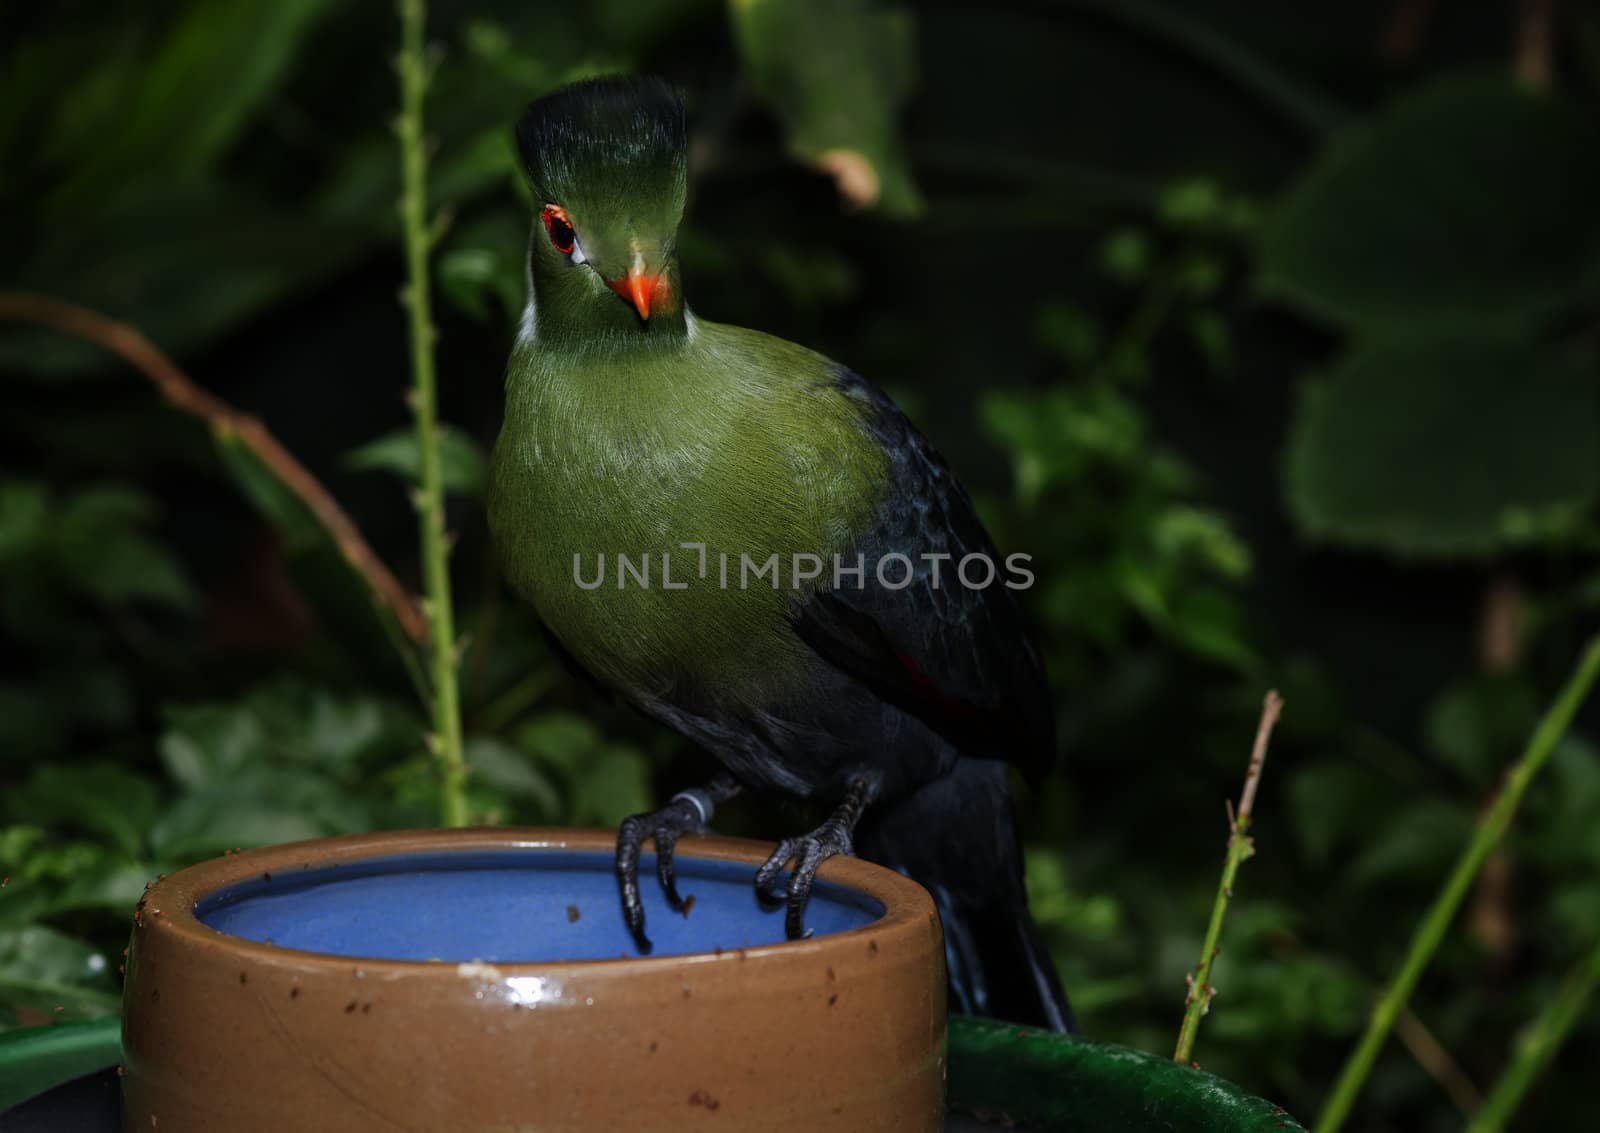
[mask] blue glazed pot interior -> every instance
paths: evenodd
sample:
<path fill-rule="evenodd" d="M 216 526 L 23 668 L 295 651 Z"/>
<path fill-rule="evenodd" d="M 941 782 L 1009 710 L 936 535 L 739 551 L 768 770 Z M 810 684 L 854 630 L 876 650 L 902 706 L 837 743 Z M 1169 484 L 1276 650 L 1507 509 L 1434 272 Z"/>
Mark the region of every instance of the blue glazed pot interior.
<path fill-rule="evenodd" d="M 624 924 L 610 853 L 532 848 L 377 857 L 337 866 L 263 876 L 225 888 L 198 902 L 195 917 L 218 932 L 280 947 L 327 954 L 383 960 L 510 963 L 603 960 L 642 955 Z M 656 880 L 654 855 L 640 856 L 640 880 L 653 956 L 672 956 L 783 943 L 783 908 L 763 906 L 753 892 L 753 865 L 678 856 L 679 893 L 693 900 L 687 915 L 671 910 Z M 862 893 L 818 882 L 808 905 L 805 924 L 818 936 L 866 926 L 883 915 L 882 905 Z"/>

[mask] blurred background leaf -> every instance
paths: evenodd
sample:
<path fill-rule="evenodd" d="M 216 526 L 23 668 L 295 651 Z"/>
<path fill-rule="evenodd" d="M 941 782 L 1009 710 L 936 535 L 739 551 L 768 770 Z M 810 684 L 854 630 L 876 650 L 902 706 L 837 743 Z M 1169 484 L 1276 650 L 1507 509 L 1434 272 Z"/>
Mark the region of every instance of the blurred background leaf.
<path fill-rule="evenodd" d="M 444 431 L 439 447 L 445 491 L 482 496 L 487 478 L 487 458 L 481 448 L 472 440 L 454 431 Z M 384 436 L 359 447 L 346 456 L 347 467 L 360 470 L 384 470 L 400 475 L 411 484 L 418 479 L 419 455 L 415 433 L 403 431 Z"/>
<path fill-rule="evenodd" d="M 844 200 L 857 207 L 879 207 L 892 216 L 913 216 L 922 206 L 900 139 L 898 119 L 915 81 L 915 24 L 908 8 L 878 0 L 728 0 L 743 65 L 751 82 L 785 125 L 790 152 L 833 177 Z"/>
<path fill-rule="evenodd" d="M 1596 296 L 1596 253 L 1600 251 L 1600 215 L 1592 204 L 1600 194 L 1600 137 L 1593 120 L 1554 94 L 1530 92 L 1507 76 L 1451 76 L 1400 96 L 1373 119 L 1350 127 L 1288 192 L 1271 217 L 1262 242 L 1263 285 L 1340 320 L 1410 333 L 1504 326 L 1519 327 Z"/>
<path fill-rule="evenodd" d="M 1287 451 L 1287 497 L 1297 520 L 1311 536 L 1403 554 L 1487 554 L 1511 544 L 1542 515 L 1578 518 L 1592 510 L 1600 484 L 1600 384 L 1591 365 L 1578 365 L 1522 342 L 1459 336 L 1449 339 L 1411 339 L 1366 344 L 1351 353 L 1327 375 L 1307 385 Z"/>
<path fill-rule="evenodd" d="M 1289 703 L 1257 810 L 1256 854 L 1236 894 L 1200 1055 L 1206 1067 L 1310 1115 L 1435 882 L 1600 610 L 1596 505 L 1600 284 L 1600 20 L 1584 5 L 1557 5 L 1545 90 L 1501 74 L 1525 44 L 1516 5 L 1288 5 L 1242 0 L 907 5 L 870 0 L 613 0 L 581 5 L 480 0 L 431 7 L 438 62 L 429 103 L 442 411 L 451 426 L 452 526 L 472 818 L 495 823 L 611 823 L 706 775 L 705 757 L 569 678 L 530 612 L 499 583 L 478 495 L 521 308 L 531 207 L 508 130 L 526 103 L 567 80 L 622 69 L 660 73 L 686 90 L 691 108 L 691 206 L 679 249 L 694 310 L 806 343 L 884 384 L 951 460 L 1003 551 L 1030 555 L 1027 603 L 1056 697 L 1063 767 L 1022 801 L 1031 898 L 1087 1032 L 1156 1051 L 1170 1049 L 1263 687 L 1277 685 Z M 122 366 L 72 340 L 8 324 L 0 328 L 0 642 L 0 985 L 0 1025 L 113 1010 L 129 908 L 151 877 L 237 845 L 432 821 L 435 785 L 411 678 L 343 560 L 296 502 L 237 443 L 170 412 Z M 262 419 L 331 491 L 407 586 L 417 579 L 395 201 L 393 18 L 388 5 L 164 0 L 141 5 L 8 5 L 0 20 L 0 288 L 44 289 L 134 323 L 217 395 Z M 1592 714 L 1559 750 L 1412 1007 L 1480 1087 L 1503 1066 L 1509 1035 L 1555 992 L 1556 976 L 1600 934 L 1600 773 Z M 1456 1130 L 1462 1117 L 1402 1041 L 1386 1048 L 1355 1124 L 1377 1133 Z M 1552 1128 L 1587 1110 L 1600 1024 L 1586 1019 L 1525 1108 L 1524 1128 Z M 744 799 L 717 816 L 724 830 L 772 838 L 807 816 Z"/>
<path fill-rule="evenodd" d="M 92 1017 L 116 1013 L 120 1005 L 120 995 L 104 954 L 67 936 L 39 926 L 16 928 L 0 926 L 0 1008 L 7 1020 L 15 1022 L 19 1008 L 49 1013 L 51 1018 Z"/>

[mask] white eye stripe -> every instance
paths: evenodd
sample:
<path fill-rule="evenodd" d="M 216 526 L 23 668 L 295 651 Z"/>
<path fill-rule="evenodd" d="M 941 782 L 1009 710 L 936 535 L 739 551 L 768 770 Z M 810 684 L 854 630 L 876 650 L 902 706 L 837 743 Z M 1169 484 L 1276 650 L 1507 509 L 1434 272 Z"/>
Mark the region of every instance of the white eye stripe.
<path fill-rule="evenodd" d="M 583 250 L 582 245 L 574 233 L 572 248 L 567 257 L 571 263 L 577 265 L 587 263 L 587 258 Z"/>

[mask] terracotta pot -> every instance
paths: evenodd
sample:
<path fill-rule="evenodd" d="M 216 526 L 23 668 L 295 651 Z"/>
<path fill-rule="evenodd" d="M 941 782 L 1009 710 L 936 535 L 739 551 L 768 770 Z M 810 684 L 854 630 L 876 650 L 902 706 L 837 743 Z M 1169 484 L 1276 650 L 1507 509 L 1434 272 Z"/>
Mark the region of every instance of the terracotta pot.
<path fill-rule="evenodd" d="M 314 841 L 229 855 L 157 881 L 138 908 L 124 996 L 124 1129 L 165 1133 L 337 1133 L 673 1130 L 781 1131 L 942 1129 L 945 1055 L 945 981 L 939 922 L 928 894 L 900 875 L 852 858 L 825 864 L 806 919 L 816 935 L 799 942 L 782 941 L 782 914 L 758 905 L 750 881 L 770 846 L 734 839 L 685 839 L 678 848 L 680 891 L 695 898 L 686 916 L 667 908 L 647 855 L 640 869 L 654 954 L 637 956 L 622 924 L 611 867 L 612 834 L 598 831 L 484 829 L 373 834 Z"/>

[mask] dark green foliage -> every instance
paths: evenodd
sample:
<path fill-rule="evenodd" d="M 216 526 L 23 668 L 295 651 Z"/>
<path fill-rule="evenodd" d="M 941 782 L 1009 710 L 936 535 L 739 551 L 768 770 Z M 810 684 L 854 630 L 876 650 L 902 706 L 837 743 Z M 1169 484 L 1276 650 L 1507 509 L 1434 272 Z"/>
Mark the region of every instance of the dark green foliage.
<path fill-rule="evenodd" d="M 223 161 L 289 77 L 308 37 L 334 6 L 325 0 L 250 0 L 240 5 L 187 5 L 176 19 L 129 36 L 104 23 L 86 29 L 67 19 L 27 45 L 25 67 L 6 67 L 0 98 L 8 107 L 36 106 L 35 114 L 0 128 L 0 161 L 11 171 L 0 199 L 12 216 L 47 183 L 49 195 L 33 198 L 31 233 L 7 232 L 13 258 L 6 282 L 61 295 L 127 316 L 154 339 L 175 350 L 199 345 L 296 289 L 323 277 L 353 252 L 362 233 L 328 223 L 313 231 L 290 201 L 274 199 L 268 186 L 229 176 Z M 0 362 L 25 358 L 29 368 L 82 369 L 99 358 L 80 344 L 51 340 L 0 343 Z M 62 93 L 41 104 L 41 89 Z"/>
<path fill-rule="evenodd" d="M 1286 490 L 1295 517 L 1312 537 L 1415 554 L 1481 554 L 1580 526 L 1600 487 L 1600 388 L 1592 367 L 1518 341 L 1464 336 L 1389 340 L 1358 346 L 1329 373 L 1305 384 L 1295 430 L 1289 438 Z"/>
<path fill-rule="evenodd" d="M 1593 353 L 1562 352 L 1547 340 L 1551 324 L 1595 303 L 1600 255 L 1600 134 L 1589 119 L 1556 95 L 1530 93 L 1507 78 L 1473 75 L 1447 78 L 1399 98 L 1371 122 L 1352 126 L 1333 142 L 1276 209 L 1262 239 L 1262 286 L 1352 327 L 1357 344 L 1324 380 L 1306 386 L 1290 441 L 1285 481 L 1290 509 L 1312 537 L 1406 554 L 1483 555 L 1513 543 L 1571 533 L 1600 490 L 1600 462 L 1594 458 L 1600 419 Z"/>
<path fill-rule="evenodd" d="M 65 1016 L 64 1006 L 71 1004 L 74 1018 L 113 1013 L 120 1007 L 120 996 L 105 955 L 85 943 L 42 926 L 34 925 L 23 927 L 0 926 L 0 992 L 5 1002 L 0 1008 L 0 1022 L 14 1023 L 18 1007 Z"/>
<path fill-rule="evenodd" d="M 192 605 L 195 597 L 172 559 L 138 530 L 152 510 L 149 501 L 135 490 L 115 485 L 92 486 L 63 499 L 37 483 L 11 481 L 0 485 L 0 570 L 4 570 L 10 617 L 38 640 L 48 639 L 59 621 L 60 605 L 81 598 L 107 604 L 140 601 L 184 608 Z"/>
<path fill-rule="evenodd" d="M 1263 284 L 1342 321 L 1414 334 L 1525 325 L 1596 294 L 1595 256 L 1600 250 L 1600 130 L 1559 96 L 1531 93 L 1504 76 L 1451 77 L 1399 98 L 1378 116 L 1339 135 L 1276 209 L 1262 239 Z"/>
<path fill-rule="evenodd" d="M 384 470 L 400 475 L 408 482 L 415 482 L 420 461 L 415 433 L 402 430 L 371 441 L 348 453 L 345 459 L 346 467 L 359 470 Z M 482 496 L 487 476 L 487 461 L 481 448 L 472 439 L 453 431 L 446 431 L 441 440 L 441 455 L 443 482 L 446 490 L 473 496 Z"/>
<path fill-rule="evenodd" d="M 789 152 L 835 176 L 845 200 L 858 206 L 870 205 L 896 216 L 915 216 L 922 204 L 904 149 L 898 120 L 915 81 L 915 25 L 909 8 L 883 0 L 741 0 L 730 5 L 734 28 L 749 79 L 784 124 Z"/>
<path fill-rule="evenodd" d="M 1419 54 L 1401 68 L 1378 59 L 1375 9 L 1349 5 L 1199 4 L 825 5 L 838 18 L 789 27 L 798 4 L 434 4 L 440 55 L 429 100 L 440 342 L 472 817 L 502 823 L 611 823 L 705 774 L 704 761 L 567 678 L 488 561 L 479 493 L 484 442 L 496 432 L 502 364 L 521 312 L 531 200 L 510 129 L 527 104 L 568 80 L 629 70 L 661 74 L 689 94 L 692 180 L 679 253 L 697 311 L 814 346 L 886 384 L 957 467 L 1003 551 L 1032 554 L 1029 603 L 1054 684 L 1064 768 L 1027 800 L 1030 894 L 1088 1033 L 1163 1055 L 1172 1048 L 1263 688 L 1287 699 L 1197 1051 L 1203 1066 L 1309 1119 L 1434 887 L 1600 611 L 1596 287 L 1600 280 L 1600 75 L 1565 4 L 1553 91 L 1534 95 L 1481 66 L 1511 56 L 1509 6 L 1440 5 Z M 60 335 L 0 324 L 0 877 L 0 1024 L 114 1011 L 128 911 L 149 878 L 234 845 L 433 821 L 435 788 L 415 687 L 361 586 L 300 505 L 238 443 L 166 410 L 124 365 Z M 397 248 L 392 14 L 386 4 L 169 2 L 5 14 L 0 47 L 0 288 L 44 289 L 134 323 L 208 388 L 261 418 L 333 492 L 406 585 L 417 586 Z M 1503 882 L 1475 894 L 1411 1007 L 1481 1090 L 1504 1066 L 1511 1039 L 1600 935 L 1600 761 L 1586 719 L 1535 783 L 1503 856 Z M 1459 1129 L 1462 1116 L 1400 1040 L 1390 1041 L 1351 1126 L 1380 1133 Z M 1556 1128 L 1593 1108 L 1585 1068 L 1600 1055 L 1600 1025 L 1590 1013 L 1527 1103 L 1522 1128 Z M 882 180 L 878 210 L 849 211 L 809 165 L 830 148 L 858 150 Z M 1492 596 L 1509 588 L 1522 617 L 1508 650 L 1481 650 Z M 799 820 L 733 804 L 718 825 L 767 837 Z"/>

